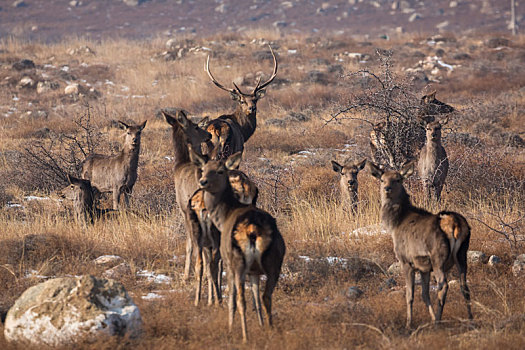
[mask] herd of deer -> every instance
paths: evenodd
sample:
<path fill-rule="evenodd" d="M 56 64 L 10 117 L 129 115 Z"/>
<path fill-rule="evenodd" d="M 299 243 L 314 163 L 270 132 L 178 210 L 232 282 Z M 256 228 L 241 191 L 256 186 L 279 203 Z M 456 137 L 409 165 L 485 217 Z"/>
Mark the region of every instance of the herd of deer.
<path fill-rule="evenodd" d="M 226 88 L 215 79 L 209 68 L 209 56 L 204 67 L 212 82 L 218 87 L 228 92 L 237 103 L 235 111 L 212 120 L 206 119 L 197 124 L 189 119 L 184 111 L 180 110 L 175 113 L 162 112 L 167 123 L 171 126 L 174 151 L 174 175 L 177 204 L 184 218 L 187 237 L 184 277 L 189 278 L 192 257 L 195 257 L 195 272 L 196 282 L 195 305 L 199 304 L 204 271 L 208 281 L 208 304 L 218 304 L 221 300 L 222 261 L 227 272 L 229 300 L 229 327 L 231 332 L 236 307 L 240 312 L 243 340 L 247 341 L 246 306 L 244 291 L 245 278 L 249 277 L 259 324 L 263 325 L 259 287 L 260 275 L 266 275 L 262 304 L 268 324 L 272 325 L 271 300 L 273 291 L 278 281 L 285 252 L 285 243 L 274 218 L 267 212 L 257 207 L 258 188 L 248 176 L 239 170 L 244 144 L 256 130 L 256 103 L 276 76 L 278 66 L 274 51 L 270 48 L 274 64 L 272 76 L 263 84 L 259 79 L 251 93 L 245 93 L 233 82 L 234 88 Z M 466 282 L 467 264 L 467 253 L 470 237 L 470 228 L 464 217 L 455 212 L 442 212 L 433 214 L 412 205 L 402 181 L 414 172 L 415 162 L 410 162 L 399 171 L 386 171 L 376 164 L 375 154 L 385 141 L 382 131 L 384 123 L 376 124 L 371 133 L 372 161 L 363 160 L 342 165 L 332 160 L 333 170 L 341 174 L 341 192 L 352 206 L 357 205 L 358 182 L 356 174 L 366 166 L 381 183 L 382 223 L 392 234 L 395 254 L 402 266 L 406 279 L 407 327 L 411 326 L 414 279 L 415 272 L 420 271 L 422 278 L 422 297 L 434 321 L 440 321 L 448 288 L 446 273 L 455 264 L 460 274 L 461 290 L 466 301 L 469 318 L 472 318 L 469 289 Z M 113 192 L 113 210 L 118 210 L 122 194 L 126 204 L 136 182 L 141 133 L 147 122 L 137 125 L 121 124 L 126 131 L 124 146 L 120 154 L 113 156 L 91 155 L 83 164 L 81 180 L 69 175 L 70 184 L 64 194 L 73 199 L 77 214 L 91 222 L 108 211 L 96 208 L 95 199 L 99 192 Z M 447 120 L 436 120 L 437 115 L 452 112 L 452 107 L 436 100 L 434 93 L 422 98 L 422 113 L 418 117 L 426 126 L 426 144 L 421 150 L 418 166 L 427 196 L 439 200 L 444 181 L 448 170 L 448 160 L 441 142 L 441 127 Z M 431 271 L 437 280 L 439 305 L 435 315 L 430 302 L 429 285 Z"/>

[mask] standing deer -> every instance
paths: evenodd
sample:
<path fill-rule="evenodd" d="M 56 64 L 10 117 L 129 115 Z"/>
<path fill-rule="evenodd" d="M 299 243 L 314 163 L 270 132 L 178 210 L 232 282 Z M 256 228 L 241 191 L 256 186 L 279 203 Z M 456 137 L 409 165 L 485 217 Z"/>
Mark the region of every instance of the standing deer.
<path fill-rule="evenodd" d="M 193 247 L 192 243 L 193 231 L 198 223 L 192 222 L 191 214 L 189 211 L 189 203 L 190 199 L 198 188 L 198 170 L 200 169 L 191 162 L 188 149 L 188 143 L 192 144 L 195 149 L 200 149 L 201 144 L 207 142 L 211 138 L 210 134 L 188 119 L 184 111 L 177 111 L 175 116 L 170 115 L 167 111 L 161 111 L 167 123 L 171 125 L 172 129 L 172 139 L 174 150 L 174 176 L 177 204 L 185 220 L 186 235 L 186 254 L 184 274 L 184 279 L 188 280 L 190 270 Z M 196 271 L 196 276 L 202 276 L 202 271 Z M 202 265 L 197 264 L 196 269 Z"/>
<path fill-rule="evenodd" d="M 426 95 L 420 99 L 420 103 L 415 119 L 394 118 L 390 120 L 382 121 L 374 125 L 370 134 L 370 145 L 372 160 L 376 163 L 380 163 L 382 159 L 386 160 L 389 167 L 394 168 L 398 165 L 412 160 L 417 151 L 421 149 L 425 141 L 425 125 L 434 121 L 437 116 L 451 113 L 455 110 L 453 107 L 436 99 L 436 91 Z"/>
<path fill-rule="evenodd" d="M 420 271 L 422 280 L 422 298 L 428 309 L 433 322 L 440 321 L 445 303 L 448 286 L 446 275 L 452 266 L 456 265 L 459 272 L 461 290 L 465 300 L 469 319 L 472 319 L 470 300 L 470 292 L 466 282 L 467 266 L 467 254 L 470 238 L 470 228 L 465 218 L 458 213 L 443 211 L 437 214 L 432 214 L 422 209 L 413 206 L 403 184 L 403 180 L 412 174 L 414 170 L 414 162 L 405 165 L 400 171 L 385 171 L 369 161 L 368 167 L 372 175 L 381 181 L 381 221 L 385 228 L 391 232 L 393 240 L 395 254 L 402 266 L 406 280 L 407 328 L 411 327 L 415 271 Z M 438 312 L 434 314 L 429 295 L 430 272 L 433 272 L 438 284 Z"/>
<path fill-rule="evenodd" d="M 366 159 L 361 160 L 363 161 L 348 162 L 344 165 L 340 165 L 340 164 L 333 160 L 331 162 L 333 170 L 337 173 L 341 175 L 340 180 L 340 188 L 342 200 L 350 205 L 351 208 L 355 208 L 357 206 L 358 198 L 358 175 L 359 171 L 363 169 L 366 163 Z"/>
<path fill-rule="evenodd" d="M 219 248 L 220 244 L 220 233 L 217 228 L 213 225 L 204 201 L 204 189 L 198 189 L 190 200 L 189 207 L 189 211 L 193 226 L 193 234 L 192 239 L 193 247 L 197 252 L 196 264 L 204 264 L 204 269 L 206 273 L 208 281 L 208 305 L 212 305 L 214 301 L 220 302 L 221 296 L 222 274 L 222 268 L 219 266 L 220 256 Z M 232 169 L 229 173 L 229 181 L 236 199 L 241 203 L 255 205 L 258 195 L 258 191 L 257 186 L 241 171 Z M 198 278 L 195 300 L 195 304 L 198 305 L 202 286 L 202 274 Z M 192 146 L 188 145 L 191 153 Z M 198 268 L 197 271 L 202 271 L 202 268 Z"/>
<path fill-rule="evenodd" d="M 121 196 L 124 195 L 126 206 L 129 206 L 129 197 L 137 178 L 137 172 L 140 148 L 141 133 L 146 124 L 146 121 L 139 125 L 128 125 L 120 121 L 120 125 L 126 130 L 125 139 L 122 151 L 117 155 L 113 156 L 99 155 L 97 154 L 89 156 L 84 162 L 82 168 L 82 178 L 90 180 L 92 185 L 96 187 L 102 192 L 113 192 L 113 209 L 118 210 Z"/>
<path fill-rule="evenodd" d="M 426 127 L 426 144 L 421 150 L 419 157 L 418 168 L 419 174 L 422 180 L 423 186 L 425 190 L 427 200 L 434 200 L 439 203 L 441 193 L 446 177 L 448 173 L 449 163 L 446 152 L 441 142 L 441 132 L 442 126 L 448 122 L 448 118 L 443 119 L 445 120 L 430 122 Z"/>
<path fill-rule="evenodd" d="M 239 310 L 241 321 L 243 341 L 247 342 L 247 330 L 245 313 L 246 307 L 244 292 L 244 285 L 247 274 L 251 283 L 259 325 L 263 325 L 259 292 L 259 281 L 260 275 L 266 275 L 267 279 L 263 296 L 263 304 L 268 323 L 272 326 L 271 307 L 271 298 L 279 277 L 285 251 L 285 243 L 278 229 L 274 218 L 268 213 L 251 205 L 242 204 L 235 197 L 229 179 L 229 171 L 237 168 L 242 156 L 240 152 L 234 154 L 225 160 L 215 161 L 209 161 L 192 151 L 192 157 L 195 163 L 201 167 L 202 175 L 199 181 L 200 187 L 205 191 L 204 201 L 212 221 L 221 233 L 220 253 L 226 268 L 228 277 L 229 303 L 229 329 L 232 330 L 236 305 Z"/>
<path fill-rule="evenodd" d="M 276 77 L 278 65 L 275 55 L 271 47 L 270 48 L 274 63 L 274 68 L 271 77 L 263 84 L 259 78 L 255 87 L 251 93 L 245 93 L 233 82 L 234 88 L 226 88 L 214 78 L 209 68 L 209 63 L 210 57 L 208 56 L 205 66 L 205 70 L 213 83 L 218 87 L 230 93 L 232 99 L 238 103 L 237 107 L 233 113 L 222 115 L 215 119 L 211 120 L 206 123 L 205 128 L 212 136 L 213 148 L 208 150 L 207 154 L 214 159 L 225 159 L 230 155 L 236 152 L 243 150 L 244 144 L 253 134 L 256 128 L 256 105 L 259 99 L 263 97 L 265 93 L 265 89 Z"/>
<path fill-rule="evenodd" d="M 70 184 L 61 190 L 60 193 L 62 197 L 73 201 L 73 205 L 77 218 L 93 224 L 95 219 L 100 217 L 114 210 L 104 210 L 96 207 L 96 198 L 100 193 L 96 188 L 92 186 L 89 180 L 79 179 L 68 174 L 67 177 Z"/>

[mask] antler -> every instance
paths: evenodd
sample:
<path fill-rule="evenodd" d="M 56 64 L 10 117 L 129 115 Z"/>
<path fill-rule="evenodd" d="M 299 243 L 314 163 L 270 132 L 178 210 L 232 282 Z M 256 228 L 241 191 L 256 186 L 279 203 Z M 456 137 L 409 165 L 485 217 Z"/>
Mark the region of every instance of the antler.
<path fill-rule="evenodd" d="M 274 79 L 276 77 L 278 65 L 274 52 L 270 45 L 269 46 L 274 62 L 274 67 L 273 72 L 270 78 L 266 82 L 261 85 L 261 78 L 259 77 L 256 85 L 252 93 L 250 94 L 243 93 L 239 87 L 233 82 L 235 89 L 227 88 L 217 81 L 211 73 L 209 68 L 209 64 L 210 56 L 208 55 L 205 66 L 204 68 L 212 82 L 218 87 L 230 93 L 232 93 L 247 96 L 253 96 L 259 91 L 263 89 L 271 83 Z"/>

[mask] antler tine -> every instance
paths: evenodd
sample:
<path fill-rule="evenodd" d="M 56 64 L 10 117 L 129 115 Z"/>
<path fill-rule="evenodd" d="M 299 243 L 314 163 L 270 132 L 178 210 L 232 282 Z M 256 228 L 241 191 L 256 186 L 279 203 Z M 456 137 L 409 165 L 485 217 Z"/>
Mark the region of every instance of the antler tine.
<path fill-rule="evenodd" d="M 269 46 L 274 62 L 274 67 L 272 75 L 269 79 L 269 80 L 264 83 L 261 85 L 257 84 L 256 88 L 254 89 L 253 94 L 269 85 L 274 79 L 276 77 L 278 65 L 276 58 L 276 57 L 272 48 L 270 44 Z"/>
<path fill-rule="evenodd" d="M 208 55 L 205 66 L 204 68 L 212 82 L 218 87 L 228 92 L 233 93 L 237 93 L 234 89 L 226 88 L 215 79 L 209 69 L 209 64 L 210 56 Z"/>

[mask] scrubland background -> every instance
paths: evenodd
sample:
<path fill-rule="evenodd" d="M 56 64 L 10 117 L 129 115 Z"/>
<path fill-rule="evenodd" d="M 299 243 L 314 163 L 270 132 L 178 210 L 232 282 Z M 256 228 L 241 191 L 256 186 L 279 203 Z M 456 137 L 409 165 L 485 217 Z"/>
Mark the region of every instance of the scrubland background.
<path fill-rule="evenodd" d="M 200 37 L 179 35 L 167 45 L 165 36 L 145 41 L 125 39 L 65 39 L 51 43 L 4 38 L 0 43 L 0 307 L 3 316 L 24 290 L 48 277 L 87 274 L 102 275 L 104 270 L 92 262 L 99 255 L 115 254 L 125 259 L 131 270 L 117 276 L 140 307 L 146 332 L 140 340 L 84 345 L 88 348 L 298 348 L 524 348 L 525 310 L 524 275 L 515 276 L 510 269 L 517 255 L 523 253 L 525 202 L 525 70 L 525 38 L 490 34 L 400 34 L 388 40 L 342 35 L 311 35 L 256 29 Z M 197 119 L 207 115 L 214 117 L 234 109 L 235 104 L 225 92 L 212 85 L 202 67 L 208 54 L 215 77 L 226 85 L 234 80 L 248 91 L 259 75 L 267 79 L 273 67 L 267 44 L 273 46 L 279 61 L 278 75 L 258 104 L 256 132 L 246 145 L 242 168 L 260 187 L 260 206 L 274 215 L 288 247 L 285 262 L 274 300 L 274 329 L 259 329 L 254 313 L 248 310 L 249 343 L 242 346 L 238 321 L 232 334 L 227 333 L 227 309 L 192 305 L 193 284 L 182 281 L 185 236 L 181 217 L 176 206 L 171 163 L 172 150 L 170 126 L 155 114 L 162 107 L 184 108 Z M 350 75 L 364 68 L 381 75 L 377 50 L 391 50 L 393 77 L 417 97 L 437 89 L 437 98 L 457 108 L 442 136 L 451 164 L 441 204 L 430 210 L 450 209 L 464 214 L 472 228 L 470 249 L 501 257 L 501 264 L 470 263 L 468 276 L 473 302 L 474 322 L 467 322 L 465 306 L 457 283 L 452 282 L 441 326 L 433 327 L 416 288 L 414 329 L 405 329 L 404 277 L 386 271 L 395 260 L 390 236 L 379 229 L 379 183 L 365 170 L 359 174 L 359 207 L 356 214 L 340 203 L 337 175 L 331 170 L 330 161 L 369 158 L 368 135 L 378 116 L 359 112 L 335 115 L 366 90 L 376 88 L 362 74 Z M 131 201 L 131 211 L 87 227 L 73 218 L 69 203 L 56 195 L 64 181 L 49 175 L 49 159 L 60 159 L 60 166 L 74 173 L 85 148 L 108 154 L 120 151 L 122 131 L 114 127 L 114 121 L 137 122 L 148 120 L 142 139 L 138 178 Z M 416 176 L 406 183 L 413 202 L 423 205 L 422 191 Z M 65 94 L 64 88 L 71 83 L 79 83 L 79 94 Z M 35 67 L 21 69 L 15 64 L 23 59 L 33 60 Z M 356 287 L 364 293 L 356 298 L 351 287 Z M 0 337 L 0 348 L 13 347 Z M 31 154 L 46 160 L 42 165 Z M 448 280 L 457 279 L 453 270 Z"/>

